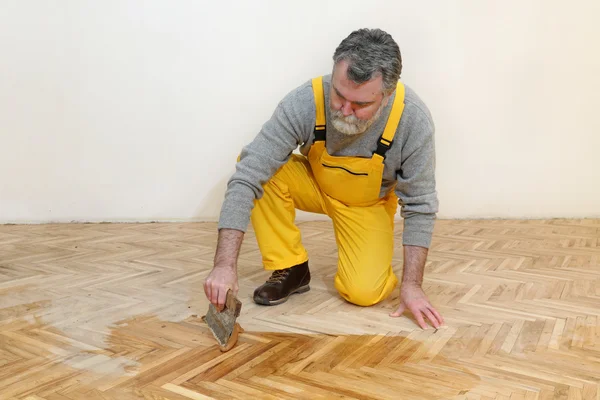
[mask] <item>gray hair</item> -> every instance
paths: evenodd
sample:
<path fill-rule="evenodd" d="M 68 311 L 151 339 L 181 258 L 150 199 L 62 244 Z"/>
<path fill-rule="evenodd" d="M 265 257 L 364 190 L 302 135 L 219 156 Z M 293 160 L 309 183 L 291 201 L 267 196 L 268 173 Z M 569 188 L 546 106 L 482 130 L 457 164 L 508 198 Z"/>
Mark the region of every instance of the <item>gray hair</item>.
<path fill-rule="evenodd" d="M 364 29 L 356 30 L 343 40 L 336 49 L 333 55 L 334 65 L 343 60 L 348 61 L 348 67 L 347 74 L 348 78 L 358 84 L 365 82 L 380 75 L 382 76 L 383 84 L 383 92 L 387 95 L 391 94 L 396 87 L 402 70 L 402 61 L 399 47 L 390 34 L 380 29 Z"/>

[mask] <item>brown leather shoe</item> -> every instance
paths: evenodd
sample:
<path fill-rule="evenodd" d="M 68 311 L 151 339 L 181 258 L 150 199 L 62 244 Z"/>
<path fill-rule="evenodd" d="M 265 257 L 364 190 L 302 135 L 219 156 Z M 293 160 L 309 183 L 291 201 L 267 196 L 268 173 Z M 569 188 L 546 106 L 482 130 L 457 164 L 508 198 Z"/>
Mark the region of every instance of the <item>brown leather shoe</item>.
<path fill-rule="evenodd" d="M 308 262 L 303 263 L 289 268 L 274 271 L 268 280 L 254 291 L 254 300 L 257 304 L 266 305 L 277 305 L 286 302 L 290 295 L 296 293 L 303 293 L 309 291 L 310 273 L 308 266 Z"/>

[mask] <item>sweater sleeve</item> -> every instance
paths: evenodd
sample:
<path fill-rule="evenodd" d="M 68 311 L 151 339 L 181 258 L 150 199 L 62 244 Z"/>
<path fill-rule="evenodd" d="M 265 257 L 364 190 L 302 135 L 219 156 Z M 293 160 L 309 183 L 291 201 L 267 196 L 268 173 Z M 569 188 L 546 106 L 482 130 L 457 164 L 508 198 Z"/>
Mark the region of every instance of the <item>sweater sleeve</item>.
<path fill-rule="evenodd" d="M 430 247 L 438 205 L 435 176 L 435 162 L 434 125 L 430 117 L 424 112 L 420 111 L 412 115 L 413 120 L 408 122 L 409 129 L 407 138 L 403 148 L 401 166 L 397 173 L 397 182 L 396 191 L 401 209 L 401 215 L 404 220 L 403 245 L 421 246 L 426 248 Z"/>
<path fill-rule="evenodd" d="M 314 126 L 315 114 L 315 107 L 311 84 L 307 83 L 290 92 L 281 100 L 270 118 L 263 125 L 256 137 L 248 144 L 242 148 L 239 160 L 236 164 L 235 171 L 228 181 L 226 190 L 219 218 L 218 229 L 228 228 L 246 232 L 250 219 L 250 215 L 254 205 L 254 200 L 261 198 L 264 192 L 263 186 L 281 166 L 286 163 L 295 149 L 308 140 Z"/>

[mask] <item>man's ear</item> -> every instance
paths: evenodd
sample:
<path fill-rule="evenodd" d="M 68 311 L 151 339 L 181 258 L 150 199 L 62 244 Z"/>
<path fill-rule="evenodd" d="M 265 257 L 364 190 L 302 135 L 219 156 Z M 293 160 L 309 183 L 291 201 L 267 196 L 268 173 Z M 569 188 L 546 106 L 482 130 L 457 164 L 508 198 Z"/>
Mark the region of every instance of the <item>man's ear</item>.
<path fill-rule="evenodd" d="M 395 92 L 397 90 L 394 88 L 391 92 L 387 93 L 384 93 L 383 105 L 384 107 L 387 106 L 390 99 Z"/>

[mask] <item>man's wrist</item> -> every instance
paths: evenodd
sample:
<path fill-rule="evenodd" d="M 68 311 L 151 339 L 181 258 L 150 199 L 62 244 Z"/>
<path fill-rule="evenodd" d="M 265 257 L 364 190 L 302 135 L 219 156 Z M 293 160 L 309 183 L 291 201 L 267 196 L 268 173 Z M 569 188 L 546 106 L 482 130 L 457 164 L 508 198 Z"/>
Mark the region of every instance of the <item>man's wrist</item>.
<path fill-rule="evenodd" d="M 401 284 L 400 288 L 401 292 L 403 289 L 410 289 L 417 288 L 421 288 L 422 286 L 419 282 L 413 281 L 403 281 Z"/>
<path fill-rule="evenodd" d="M 232 262 L 230 263 L 225 262 L 221 262 L 219 263 L 214 265 L 213 269 L 227 269 L 236 270 L 237 268 L 236 264 Z"/>

